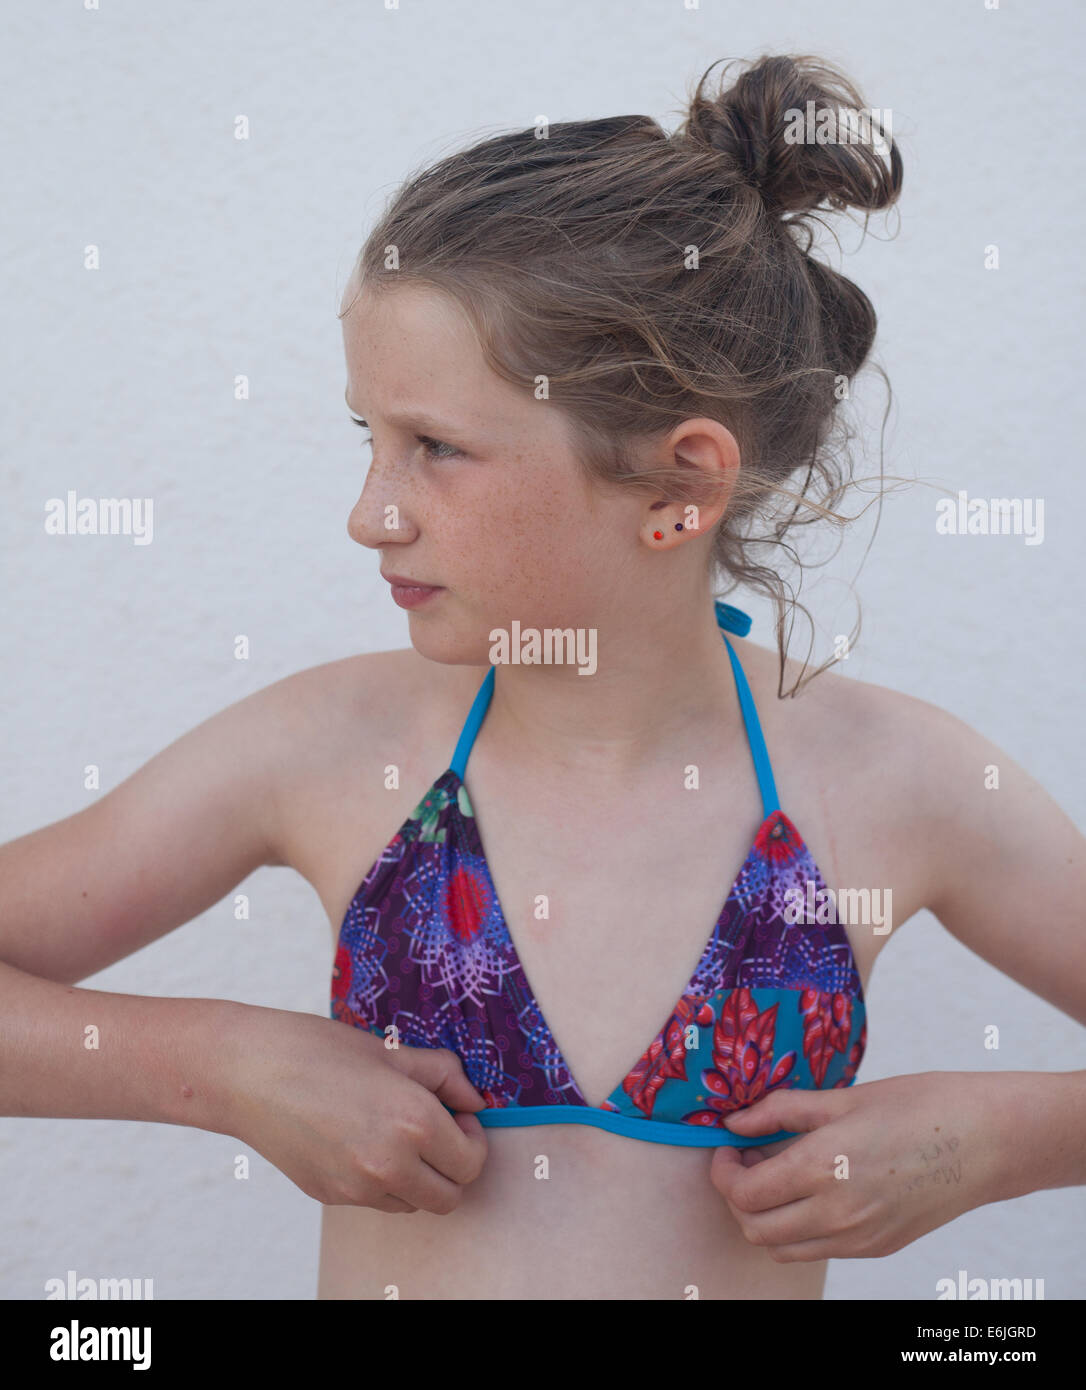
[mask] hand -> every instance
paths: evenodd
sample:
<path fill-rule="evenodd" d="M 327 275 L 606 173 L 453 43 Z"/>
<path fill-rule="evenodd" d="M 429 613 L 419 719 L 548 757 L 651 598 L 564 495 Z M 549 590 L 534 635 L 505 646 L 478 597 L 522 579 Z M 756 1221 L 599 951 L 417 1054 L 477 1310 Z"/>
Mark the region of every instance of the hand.
<path fill-rule="evenodd" d="M 304 1193 L 325 1204 L 367 1206 L 386 1212 L 428 1211 L 444 1215 L 458 1207 L 464 1185 L 479 1177 L 488 1147 L 482 1126 L 472 1113 L 486 1104 L 464 1074 L 459 1058 L 450 1050 L 407 1047 L 388 1049 L 377 1034 L 312 1014 L 239 1005 L 226 1052 L 229 1093 L 223 1130 L 255 1149 L 289 1177 Z"/>
<path fill-rule="evenodd" d="M 998 1141 L 994 1117 L 999 1113 L 998 1078 L 973 1073 L 925 1072 L 823 1091 L 776 1090 L 751 1106 L 728 1117 L 728 1130 L 750 1137 L 785 1129 L 801 1136 L 759 1148 L 720 1147 L 714 1152 L 710 1180 L 727 1202 L 745 1238 L 778 1262 L 886 1256 L 973 1208 L 997 1199 Z"/>

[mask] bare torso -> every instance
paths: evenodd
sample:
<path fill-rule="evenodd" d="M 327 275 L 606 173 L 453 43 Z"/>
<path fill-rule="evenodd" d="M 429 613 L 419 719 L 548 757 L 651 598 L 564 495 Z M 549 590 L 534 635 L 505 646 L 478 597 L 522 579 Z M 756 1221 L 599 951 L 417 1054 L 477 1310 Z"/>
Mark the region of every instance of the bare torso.
<path fill-rule="evenodd" d="M 728 737 L 704 748 L 708 789 L 690 798 L 664 768 L 647 773 L 644 791 L 617 800 L 525 771 L 484 720 L 465 778 L 497 890 L 516 948 L 562 1052 L 589 1103 L 598 1106 L 645 1048 L 688 980 L 763 816 L 756 782 L 734 695 L 724 718 Z M 584 1125 L 487 1129 L 487 1163 L 452 1214 L 385 1213 L 370 1208 L 324 1207 L 318 1298 L 479 1298 L 666 1299 L 819 1298 L 826 1262 L 779 1263 L 746 1241 L 708 1175 L 713 1150 L 640 1142 Z M 486 668 L 437 666 L 407 649 L 324 666 L 320 755 L 312 758 L 313 776 L 291 796 L 290 863 L 315 886 L 331 926 L 329 971 L 340 924 L 363 875 L 449 762 L 456 738 Z M 777 654 L 742 640 L 737 643 L 772 758 L 781 805 L 809 848 L 828 885 L 892 888 L 895 930 L 922 906 L 923 868 L 896 820 L 893 780 L 885 759 L 887 728 L 904 716 L 898 695 L 827 671 L 794 700 L 777 700 Z M 865 992 L 876 955 L 890 936 L 851 924 L 848 931 Z M 551 921 L 537 922 L 529 908 L 541 891 L 551 897 Z M 384 768 L 400 767 L 399 789 L 383 791 Z"/>

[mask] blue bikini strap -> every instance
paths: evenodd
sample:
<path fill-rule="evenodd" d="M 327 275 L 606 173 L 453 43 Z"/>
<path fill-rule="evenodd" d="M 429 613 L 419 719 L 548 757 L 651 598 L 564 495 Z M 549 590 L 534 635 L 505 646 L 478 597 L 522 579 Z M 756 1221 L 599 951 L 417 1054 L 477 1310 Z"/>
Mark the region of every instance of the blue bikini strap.
<path fill-rule="evenodd" d="M 731 606 L 717 601 L 715 607 L 718 625 L 722 630 L 734 675 L 742 713 L 763 804 L 763 820 L 779 808 L 779 801 L 771 764 L 753 697 L 738 657 L 725 632 L 729 631 L 743 637 L 750 631 L 751 621 L 750 616 Z"/>
<path fill-rule="evenodd" d="M 468 757 L 492 697 L 494 685 L 495 666 L 492 665 L 477 692 L 459 737 L 450 766 L 462 782 L 465 774 Z"/>
<path fill-rule="evenodd" d="M 762 798 L 764 819 L 780 806 L 772 769 L 753 698 L 739 660 L 731 644 L 724 636 L 734 675 L 742 713 Z M 492 698 L 496 668 L 492 665 L 477 692 L 458 739 L 450 767 L 463 781 L 469 755 Z M 723 633 L 731 632 L 739 636 L 746 636 L 753 624 L 750 616 L 734 606 L 716 600 L 714 607 L 717 622 Z"/>

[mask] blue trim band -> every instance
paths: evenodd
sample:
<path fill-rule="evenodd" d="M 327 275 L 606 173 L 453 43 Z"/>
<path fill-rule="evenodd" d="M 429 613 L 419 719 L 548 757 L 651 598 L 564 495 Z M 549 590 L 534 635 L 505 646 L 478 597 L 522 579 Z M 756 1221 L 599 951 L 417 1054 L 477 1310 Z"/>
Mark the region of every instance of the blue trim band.
<path fill-rule="evenodd" d="M 524 1127 L 551 1124 L 583 1124 L 645 1141 L 687 1147 L 758 1146 L 798 1135 L 782 1130 L 766 1136 L 751 1137 L 734 1134 L 725 1129 L 692 1126 L 632 1117 L 591 1107 L 559 1104 L 527 1107 L 490 1108 L 474 1112 L 484 1128 Z"/>

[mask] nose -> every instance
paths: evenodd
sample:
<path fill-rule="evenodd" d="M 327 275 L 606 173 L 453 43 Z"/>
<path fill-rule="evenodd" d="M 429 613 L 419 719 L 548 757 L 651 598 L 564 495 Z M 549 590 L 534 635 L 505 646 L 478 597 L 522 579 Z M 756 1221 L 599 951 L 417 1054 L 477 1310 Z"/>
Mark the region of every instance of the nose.
<path fill-rule="evenodd" d="M 416 534 L 413 524 L 408 520 L 404 504 L 406 500 L 399 489 L 382 482 L 375 469 L 371 467 L 359 496 L 348 516 L 346 531 L 353 541 L 368 548 L 377 549 L 399 541 L 410 541 Z"/>
<path fill-rule="evenodd" d="M 368 532 L 364 514 L 364 500 L 365 487 L 350 512 L 347 521 L 347 532 L 351 539 L 361 545 L 372 545 L 368 538 Z"/>

